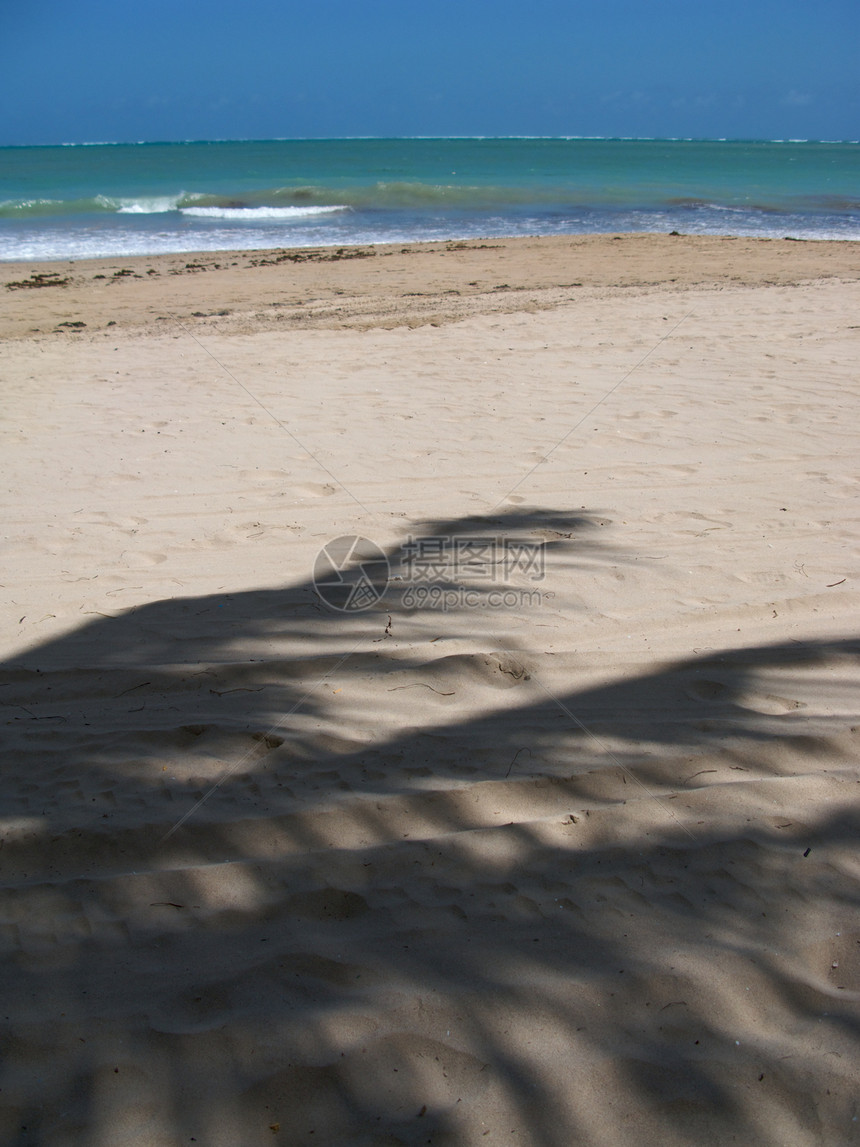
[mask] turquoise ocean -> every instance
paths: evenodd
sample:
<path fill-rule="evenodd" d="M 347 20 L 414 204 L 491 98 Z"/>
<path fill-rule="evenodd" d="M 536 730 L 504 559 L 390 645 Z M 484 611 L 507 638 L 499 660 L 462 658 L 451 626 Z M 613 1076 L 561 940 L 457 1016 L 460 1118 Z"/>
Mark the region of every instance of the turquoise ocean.
<path fill-rule="evenodd" d="M 0 148 L 0 260 L 42 260 L 163 253 L 571 233 L 642 232 L 860 240 L 860 142 L 488 138 L 484 139 L 375 139 L 106 144 Z"/>

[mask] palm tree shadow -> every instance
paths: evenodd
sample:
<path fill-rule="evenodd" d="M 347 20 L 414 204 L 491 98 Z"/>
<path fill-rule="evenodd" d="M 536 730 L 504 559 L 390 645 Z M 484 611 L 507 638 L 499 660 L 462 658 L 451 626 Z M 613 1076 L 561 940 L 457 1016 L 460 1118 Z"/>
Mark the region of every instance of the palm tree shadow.
<path fill-rule="evenodd" d="M 362 614 L 332 612 L 309 581 L 279 589 L 161 601 L 89 624 L 4 666 L 9 754 L 0 795 L 7 955 L 4 1142 L 82 1143 L 138 1135 L 159 1143 L 460 1143 L 517 1132 L 547 1146 L 601 1141 L 605 1121 L 622 1130 L 638 1111 L 638 1135 L 620 1130 L 614 1142 L 784 1141 L 786 1123 L 807 1132 L 818 1118 L 801 1099 L 823 1080 L 824 1066 L 780 1061 L 778 1048 L 737 1051 L 724 1017 L 737 1004 L 734 980 L 752 959 L 774 1015 L 829 1031 L 845 1055 L 860 1039 L 855 1009 L 835 993 L 860 987 L 830 983 L 832 944 L 797 948 L 796 931 L 824 909 L 856 914 L 858 895 L 807 860 L 821 853 L 836 872 L 859 825 L 850 803 L 808 810 L 799 826 L 760 812 L 767 785 L 832 760 L 846 721 L 821 712 L 814 721 L 766 684 L 772 674 L 828 671 L 828 698 L 848 702 L 859 640 L 791 642 L 694 658 L 593 687 L 550 692 L 517 670 L 519 652 L 438 655 L 425 644 L 393 654 L 384 637 L 389 598 Z M 542 540 L 559 577 L 635 559 L 602 540 L 597 516 L 521 511 L 494 518 L 422 523 L 417 538 L 519 536 Z M 379 697 L 418 685 L 421 727 L 387 726 L 368 741 L 338 722 L 326 681 L 371 681 Z M 448 710 L 435 662 L 441 661 L 499 699 L 483 712 Z M 769 1083 L 749 1099 L 745 1074 L 758 1063 Z M 50 1081 L 25 1069 L 29 1063 L 48 1065 Z M 717 952 L 726 974 L 705 975 Z"/>

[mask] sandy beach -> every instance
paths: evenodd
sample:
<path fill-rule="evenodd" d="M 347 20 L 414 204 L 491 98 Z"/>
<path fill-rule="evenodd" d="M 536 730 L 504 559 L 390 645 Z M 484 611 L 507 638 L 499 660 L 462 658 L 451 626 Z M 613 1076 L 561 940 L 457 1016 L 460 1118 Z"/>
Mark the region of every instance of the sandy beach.
<path fill-rule="evenodd" d="M 860 1144 L 860 863 L 860 531 L 858 527 L 860 252 L 858 244 L 620 234 L 0 265 L 5 511 L 2 573 L 4 761 L 0 794 L 0 938 L 4 953 L 0 1141 L 68 1147 L 504 1145 L 611 1147 Z M 357 535 L 376 545 L 390 566 L 363 609 L 332 609 L 320 587 L 327 545 Z"/>

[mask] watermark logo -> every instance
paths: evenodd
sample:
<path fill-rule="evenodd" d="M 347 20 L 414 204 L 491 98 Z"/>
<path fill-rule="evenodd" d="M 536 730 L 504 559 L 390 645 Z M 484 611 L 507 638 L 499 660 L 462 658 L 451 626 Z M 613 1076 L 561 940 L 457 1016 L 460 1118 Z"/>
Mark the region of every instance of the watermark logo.
<path fill-rule="evenodd" d="M 329 607 L 339 612 L 360 612 L 373 606 L 382 598 L 388 586 L 390 570 L 388 559 L 383 550 L 369 539 L 356 535 L 344 535 L 328 543 L 318 554 L 314 565 L 313 582 L 318 595 Z"/>
<path fill-rule="evenodd" d="M 440 535 L 409 538 L 389 560 L 384 551 L 369 539 L 356 535 L 345 535 L 327 544 L 317 556 L 313 574 L 314 585 L 323 602 L 339 612 L 359 612 L 375 606 L 387 592 L 399 591 L 401 605 L 406 609 L 456 610 L 465 608 L 510 609 L 540 605 L 544 597 L 536 588 L 520 589 L 510 586 L 512 576 L 535 584 L 545 578 L 545 543 L 508 537 Z"/>

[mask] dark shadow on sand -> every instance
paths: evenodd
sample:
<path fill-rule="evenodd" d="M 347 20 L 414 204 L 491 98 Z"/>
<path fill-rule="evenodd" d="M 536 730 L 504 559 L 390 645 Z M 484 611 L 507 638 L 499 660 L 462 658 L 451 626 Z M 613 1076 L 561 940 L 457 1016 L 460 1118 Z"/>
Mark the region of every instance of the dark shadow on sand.
<path fill-rule="evenodd" d="M 555 698 L 517 668 L 522 649 L 477 654 L 468 672 L 502 675 L 504 704 L 478 717 L 438 721 L 360 746 L 337 734 L 321 681 L 373 675 L 381 693 L 409 670 L 431 671 L 437 653 L 426 643 L 409 652 L 384 640 L 390 605 L 352 616 L 326 610 L 310 582 L 276 589 L 163 601 L 96 620 L 3 666 L 4 727 L 10 744 L 0 783 L 4 1044 L 0 1138 L 15 1145 L 109 1142 L 375 1145 L 465 1143 L 461 1111 L 489 1100 L 500 1121 L 487 1140 L 569 1147 L 616 1127 L 619 1143 L 783 1143 L 786 1124 L 813 1139 L 851 1116 L 844 1074 L 860 1049 L 859 891 L 841 870 L 840 852 L 857 838 L 860 816 L 849 783 L 799 824 L 769 814 L 765 789 L 779 777 L 827 768 L 850 731 L 845 717 L 806 719 L 760 685 L 766 672 L 826 671 L 828 696 L 853 705 L 843 668 L 857 663 L 860 640 L 790 642 L 694 658 Z M 559 577 L 635 559 L 604 542 L 596 518 L 525 511 L 491 519 L 423 524 L 425 535 L 518 532 L 545 540 Z M 762 998 L 762 1039 L 757 1046 L 735 1045 L 725 971 L 748 977 Z M 849 922 L 840 988 L 824 938 L 799 944 L 797 928 L 824 904 Z M 813 1029 L 841 1061 L 782 1056 L 786 1040 Z M 730 819 L 708 820 L 708 788 L 740 780 Z M 546 1051 L 526 1054 L 528 1024 L 542 1030 Z M 826 1104 L 817 1091 L 835 1080 Z"/>

